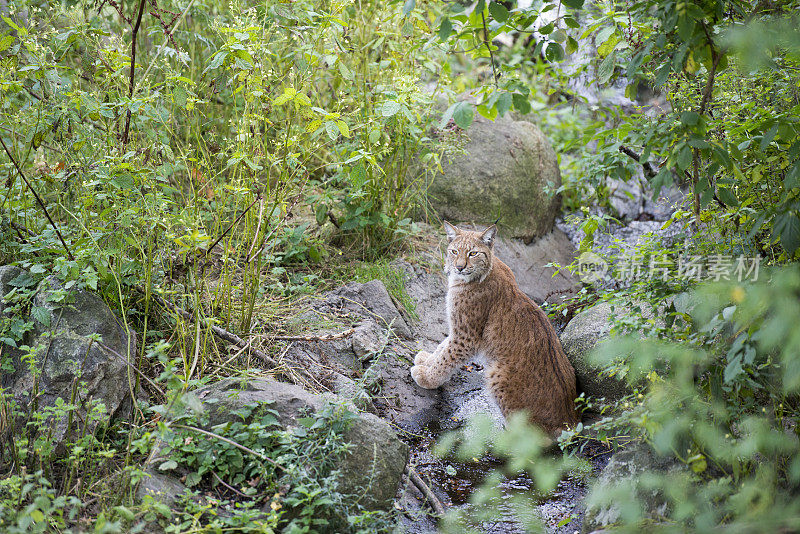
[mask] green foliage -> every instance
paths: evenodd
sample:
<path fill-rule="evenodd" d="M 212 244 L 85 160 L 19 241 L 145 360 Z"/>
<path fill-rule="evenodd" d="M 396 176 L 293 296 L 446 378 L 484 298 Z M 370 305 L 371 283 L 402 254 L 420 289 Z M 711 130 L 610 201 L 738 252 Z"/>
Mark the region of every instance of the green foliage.
<path fill-rule="evenodd" d="M 388 261 L 384 260 L 378 262 L 358 264 L 354 270 L 348 270 L 345 276 L 349 279 L 364 283 L 376 279 L 381 280 L 392 298 L 397 302 L 399 302 L 412 319 L 418 320 L 419 318 L 415 310 L 416 306 L 414 301 L 407 292 L 405 286 L 406 276 Z"/>
<path fill-rule="evenodd" d="M 58 398 L 54 404 L 34 411 L 19 406 L 11 395 L 0 390 L 0 428 L 5 434 L 0 449 L 0 465 L 6 475 L 0 483 L 0 528 L 4 532 L 75 532 L 90 499 L 99 500 L 109 505 L 109 512 L 97 518 L 97 532 L 106 532 L 121 528 L 117 521 L 120 512 L 110 509 L 120 503 L 124 494 L 124 477 L 114 475 L 119 457 L 117 444 L 105 424 L 109 418 L 105 406 L 96 401 L 85 406 L 86 412 L 81 418 L 74 415 L 80 408 L 74 403 Z M 16 426 L 18 433 L 14 439 L 6 439 Z M 94 492 L 100 490 L 106 493 L 97 499 Z"/>
<path fill-rule="evenodd" d="M 633 385 L 647 385 L 647 394 L 625 401 L 636 404 L 624 421 L 639 439 L 645 440 L 657 453 L 673 456 L 686 465 L 686 469 L 667 473 L 648 473 L 634 478 L 631 484 L 661 491 L 669 505 L 663 515 L 663 529 L 707 529 L 721 526 L 738 530 L 795 528 L 800 514 L 795 495 L 800 484 L 800 465 L 796 424 L 800 409 L 797 400 L 800 378 L 797 356 L 800 345 L 793 318 L 798 311 L 800 280 L 796 266 L 769 272 L 756 284 L 714 283 L 697 289 L 693 310 L 686 316 L 691 326 L 664 340 L 642 339 L 635 335 L 616 339 L 600 347 L 594 360 L 600 365 L 619 364 L 620 354 L 626 354 L 627 380 Z M 620 521 L 632 530 L 643 517 L 644 500 L 624 514 Z M 592 497 L 605 503 L 619 497 L 619 493 Z M 630 494 L 629 485 L 623 484 L 619 491 Z"/>
<path fill-rule="evenodd" d="M 157 468 L 161 471 L 182 474 L 186 485 L 192 490 L 185 495 L 180 508 L 173 512 L 167 531 L 178 532 L 199 528 L 210 529 L 235 529 L 248 532 L 306 532 L 319 531 L 376 532 L 389 530 L 392 523 L 391 514 L 364 511 L 357 504 L 358 498 L 337 492 L 339 473 L 333 470 L 337 459 L 348 452 L 341 437 L 355 415 L 330 404 L 312 417 L 300 418 L 298 428 L 286 430 L 278 424 L 277 413 L 265 407 L 257 409 L 244 408 L 235 413 L 239 420 L 213 426 L 205 434 L 201 427 L 207 426 L 207 412 L 197 416 L 188 414 L 167 425 L 160 425 L 159 435 L 164 439 Z M 154 436 L 145 435 L 136 446 L 148 449 Z M 216 513 L 217 508 L 237 511 L 229 516 Z"/>

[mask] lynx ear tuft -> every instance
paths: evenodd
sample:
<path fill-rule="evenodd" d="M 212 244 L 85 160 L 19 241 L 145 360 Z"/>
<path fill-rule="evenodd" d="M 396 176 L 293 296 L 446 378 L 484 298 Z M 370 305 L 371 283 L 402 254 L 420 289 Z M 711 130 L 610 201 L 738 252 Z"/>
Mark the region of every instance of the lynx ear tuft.
<path fill-rule="evenodd" d="M 448 238 L 449 242 L 453 241 L 461 232 L 458 228 L 446 221 L 443 221 L 443 225 Z"/>
<path fill-rule="evenodd" d="M 492 248 L 496 235 L 497 231 L 497 227 L 493 224 L 488 228 L 480 235 L 480 239 L 489 247 Z"/>

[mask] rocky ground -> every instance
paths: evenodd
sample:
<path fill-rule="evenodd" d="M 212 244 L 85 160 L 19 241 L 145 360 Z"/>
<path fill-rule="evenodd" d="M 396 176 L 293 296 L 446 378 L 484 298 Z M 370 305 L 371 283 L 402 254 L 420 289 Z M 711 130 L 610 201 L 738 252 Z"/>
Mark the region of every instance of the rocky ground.
<path fill-rule="evenodd" d="M 405 309 L 378 280 L 349 284 L 309 300 L 300 319 L 317 336 L 342 332 L 342 326 L 354 328 L 348 336 L 291 341 L 279 362 L 297 368 L 311 390 L 331 392 L 361 414 L 347 437 L 356 453 L 340 466 L 346 478 L 362 489 L 369 506 L 400 508 L 408 532 L 436 532 L 436 522 L 422 492 L 403 471 L 406 466 L 418 473 L 445 507 L 468 506 L 469 496 L 495 465 L 490 458 L 467 465 L 446 462 L 432 455 L 430 450 L 442 432 L 457 428 L 476 414 L 488 414 L 499 430 L 505 423 L 497 405 L 484 388 L 481 361 L 468 362 L 442 388 L 424 391 L 412 381 L 409 371 L 414 355 L 421 349 L 432 351 L 447 334 L 445 311 L 446 282 L 442 272 L 443 232 L 423 224 L 422 233 L 429 236 L 426 243 L 392 265 L 402 276 L 414 309 Z M 489 205 L 509 221 L 495 245 L 495 254 L 512 268 L 521 289 L 539 305 L 579 291 L 581 284 L 567 270 L 554 267 L 571 265 L 583 236 L 575 219 L 557 217 L 558 201 L 525 193 L 532 185 L 539 193 L 545 183 L 560 184 L 556 157 L 537 127 L 506 119 L 493 123 L 477 120 L 472 138 L 482 140 L 478 154 L 492 154 L 491 161 L 448 162 L 449 175 L 437 178 L 439 210 L 456 221 L 480 220 Z M 47 356 L 40 384 L 46 390 L 40 402 L 49 403 L 73 382 L 76 354 L 84 355 L 82 396 L 104 401 L 110 415 L 131 404 L 127 385 L 134 376 L 123 355 L 136 353 L 136 335 L 126 331 L 101 299 L 85 291 L 65 291 L 55 280 L 35 298 L 36 308 L 42 310 L 27 341 L 30 346 L 47 342 Z M 644 455 L 631 452 L 610 458 L 606 450 L 582 451 L 593 472 L 570 473 L 552 494 L 539 499 L 535 512 L 550 532 L 588 531 L 613 522 L 615 510 L 585 510 L 584 500 L 589 484 L 607 484 L 649 464 Z M 654 201 L 644 186 L 619 183 L 612 187 L 611 209 L 618 219 L 594 237 L 597 250 L 608 258 L 639 243 L 654 231 L 662 238 L 678 238 L 677 226 L 665 231 L 661 227 L 686 197 L 678 187 L 666 191 Z M 599 305 L 576 314 L 559 332 L 565 351 L 576 369 L 579 391 L 591 396 L 617 400 L 628 392 L 626 385 L 613 378 L 605 378 L 584 361 L 584 355 L 609 333 L 610 310 Z M 297 386 L 268 380 L 221 382 L 195 393 L 206 408 L 215 409 L 206 398 L 213 399 L 229 417 L 238 402 L 273 403 L 285 417 L 281 424 L 292 426 L 299 409 L 318 410 L 325 398 Z M 182 491 L 181 481 L 153 471 L 139 492 L 161 494 L 166 501 Z M 30 378 L 18 351 L 13 355 L 17 372 L 3 375 L 1 386 L 21 396 L 30 389 Z M 25 287 L 27 273 L 16 267 L 0 266 L 0 296 L 13 295 L 14 288 Z M 501 492 L 510 500 L 515 493 L 532 491 L 532 482 L 523 477 L 501 482 Z M 486 532 L 524 532 L 523 527 L 508 514 L 500 521 L 481 525 Z M 471 197 L 492 196 L 489 204 L 462 203 L 453 196 L 466 187 Z M 50 293 L 64 293 L 79 305 L 75 311 L 55 305 Z M 94 333 L 102 334 L 103 344 L 89 340 Z M 242 391 L 236 395 L 228 394 L 231 388 Z M 159 455 L 156 446 L 150 462 Z"/>

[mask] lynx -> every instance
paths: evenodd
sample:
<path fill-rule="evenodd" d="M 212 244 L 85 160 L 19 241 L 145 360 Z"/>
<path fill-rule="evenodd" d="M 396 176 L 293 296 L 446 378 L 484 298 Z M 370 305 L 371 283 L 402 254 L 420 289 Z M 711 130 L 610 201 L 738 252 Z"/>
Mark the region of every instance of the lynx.
<path fill-rule="evenodd" d="M 574 370 L 564 353 L 559 340 L 545 313 L 520 290 L 510 268 L 492 254 L 497 228 L 493 225 L 482 232 L 461 230 L 445 221 L 444 225 L 448 239 L 445 271 L 448 276 L 447 308 L 449 334 L 432 353 L 421 351 L 416 355 L 411 372 L 414 381 L 423 388 L 434 389 L 445 383 L 461 363 L 477 354 L 484 355 L 487 365 L 485 373 L 489 389 L 506 418 L 515 411 L 526 410 L 530 421 L 538 425 L 551 435 L 578 422 L 574 402 L 576 394 L 576 382 Z"/>

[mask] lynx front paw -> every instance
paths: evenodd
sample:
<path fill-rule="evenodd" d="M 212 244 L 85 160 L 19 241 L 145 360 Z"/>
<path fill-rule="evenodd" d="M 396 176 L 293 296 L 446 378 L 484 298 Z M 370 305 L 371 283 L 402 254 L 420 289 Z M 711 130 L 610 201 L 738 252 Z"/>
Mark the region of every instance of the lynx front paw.
<path fill-rule="evenodd" d="M 414 359 L 414 365 L 424 365 L 432 358 L 433 354 L 429 352 L 423 350 L 418 352 Z"/>
<path fill-rule="evenodd" d="M 425 389 L 434 389 L 440 385 L 435 383 L 429 378 L 430 368 L 423 365 L 414 365 L 410 370 L 412 378 L 413 378 L 416 384 Z"/>

